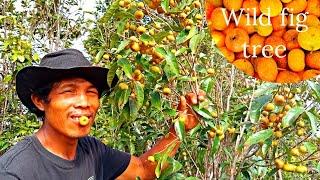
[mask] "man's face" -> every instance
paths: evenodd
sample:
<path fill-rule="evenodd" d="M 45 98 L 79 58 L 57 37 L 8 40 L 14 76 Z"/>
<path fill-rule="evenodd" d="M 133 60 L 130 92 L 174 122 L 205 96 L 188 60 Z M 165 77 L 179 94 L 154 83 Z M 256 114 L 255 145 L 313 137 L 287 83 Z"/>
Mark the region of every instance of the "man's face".
<path fill-rule="evenodd" d="M 53 129 L 59 133 L 68 137 L 75 138 L 86 136 L 89 132 L 91 127 L 94 122 L 95 115 L 99 107 L 99 97 L 97 89 L 89 82 L 87 80 L 80 78 L 69 78 L 54 84 L 50 92 L 48 98 L 50 103 L 44 104 L 45 118 L 45 122 Z M 82 116 L 87 116 L 89 119 L 89 124 L 85 126 L 81 126 L 79 123 L 79 118 Z"/>

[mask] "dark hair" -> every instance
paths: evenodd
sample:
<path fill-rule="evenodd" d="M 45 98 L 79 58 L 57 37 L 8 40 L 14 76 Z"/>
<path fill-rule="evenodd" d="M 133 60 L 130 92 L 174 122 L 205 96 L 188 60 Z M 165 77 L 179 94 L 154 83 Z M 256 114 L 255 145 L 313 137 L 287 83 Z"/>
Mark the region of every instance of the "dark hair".
<path fill-rule="evenodd" d="M 48 103 L 50 102 L 49 95 L 49 94 L 51 91 L 53 87 L 53 85 L 57 82 L 55 81 L 53 82 L 47 83 L 47 84 L 34 90 L 32 94 L 40 98 L 43 102 Z M 34 111 L 34 112 L 38 118 L 39 118 L 43 119 L 44 117 L 44 111 L 42 111 L 38 109 Z"/>

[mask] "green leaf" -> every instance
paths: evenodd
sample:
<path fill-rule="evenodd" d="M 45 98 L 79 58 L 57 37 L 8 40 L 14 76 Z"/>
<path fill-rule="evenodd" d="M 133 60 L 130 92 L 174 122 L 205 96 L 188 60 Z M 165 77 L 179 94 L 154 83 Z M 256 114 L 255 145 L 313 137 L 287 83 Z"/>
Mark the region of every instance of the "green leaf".
<path fill-rule="evenodd" d="M 142 107 L 144 100 L 144 89 L 142 85 L 139 81 L 135 81 L 135 91 L 136 95 L 137 109 L 138 110 Z"/>
<path fill-rule="evenodd" d="M 185 134 L 185 127 L 184 122 L 179 120 L 179 118 L 175 120 L 174 125 L 175 131 L 180 140 L 184 140 Z"/>
<path fill-rule="evenodd" d="M 116 105 L 119 109 L 122 107 L 120 107 L 122 103 L 121 99 L 122 93 L 122 91 L 118 89 L 115 93 L 114 95 L 114 99 L 115 107 Z"/>
<path fill-rule="evenodd" d="M 162 9 L 166 12 L 168 12 L 169 8 L 169 0 L 161 0 L 161 5 Z"/>
<path fill-rule="evenodd" d="M 272 141 L 269 139 L 267 139 L 264 143 L 261 149 L 262 149 L 262 152 L 264 156 L 268 153 L 270 148 L 272 144 Z"/>
<path fill-rule="evenodd" d="M 254 91 L 254 97 L 258 97 L 262 95 L 271 94 L 272 92 L 273 91 L 278 87 L 277 84 L 273 83 L 264 83 L 258 87 L 256 91 Z"/>
<path fill-rule="evenodd" d="M 305 110 L 304 108 L 300 107 L 293 107 L 295 108 L 291 108 L 288 112 L 283 118 L 282 123 L 282 125 L 284 128 L 289 126 L 293 124 L 293 123 Z"/>
<path fill-rule="evenodd" d="M 130 141 L 129 146 L 130 154 L 133 154 L 131 155 L 135 154 L 136 150 L 135 149 L 135 144 L 134 143 Z"/>
<path fill-rule="evenodd" d="M 195 177 L 188 177 L 184 180 L 201 180 L 199 178 Z"/>
<path fill-rule="evenodd" d="M 304 142 L 303 145 L 308 149 L 306 150 L 310 153 L 314 153 L 313 152 L 317 151 L 317 145 L 314 144 L 310 142 Z"/>
<path fill-rule="evenodd" d="M 38 54 L 36 53 L 35 52 L 32 56 L 32 59 L 37 62 L 38 60 L 39 62 L 40 58 Z"/>
<path fill-rule="evenodd" d="M 190 30 L 191 31 L 186 30 L 186 29 L 180 32 L 177 37 L 176 40 L 176 41 L 178 45 L 183 43 L 190 39 L 191 38 L 198 33 L 197 27 L 193 26 Z"/>
<path fill-rule="evenodd" d="M 140 37 L 140 40 L 144 43 L 155 42 L 154 38 L 151 36 L 144 33 L 144 35 L 143 33 Z"/>
<path fill-rule="evenodd" d="M 184 42 L 190 39 L 195 35 L 198 33 L 197 27 L 195 26 L 193 26 L 189 32 L 189 33 L 186 38 Z"/>
<path fill-rule="evenodd" d="M 174 143 L 170 145 L 164 152 L 160 152 L 155 154 L 154 155 L 155 158 L 158 163 L 155 170 L 156 177 L 159 178 L 161 174 L 161 170 L 162 170 L 165 164 L 166 163 L 169 156 L 169 155 L 176 145 L 176 143 Z"/>
<path fill-rule="evenodd" d="M 18 55 L 18 59 L 22 64 L 25 60 L 25 56 L 21 55 Z"/>
<path fill-rule="evenodd" d="M 178 45 L 183 43 L 190 39 L 191 38 L 198 33 L 198 31 L 196 27 L 194 25 L 188 33 L 188 30 L 184 30 L 179 33 L 176 39 L 176 41 Z"/>
<path fill-rule="evenodd" d="M 158 161 L 158 163 L 155 170 L 155 174 L 157 178 L 159 178 L 161 174 L 161 171 L 160 164 Z"/>
<path fill-rule="evenodd" d="M 179 49 L 175 54 L 175 56 L 178 56 L 189 50 L 189 48 L 185 47 L 183 47 Z"/>
<path fill-rule="evenodd" d="M 151 103 L 152 107 L 156 108 L 157 110 L 161 110 L 161 98 L 159 93 L 157 92 L 153 92 L 151 95 Z"/>
<path fill-rule="evenodd" d="M 317 129 L 319 118 L 312 113 L 310 112 L 306 112 L 306 113 L 311 125 L 312 133 L 316 133 L 317 131 Z"/>
<path fill-rule="evenodd" d="M 259 119 L 261 110 L 265 104 L 271 100 L 272 96 L 273 95 L 263 95 L 265 96 L 261 96 L 255 99 L 254 100 L 252 103 L 250 111 L 250 118 L 251 122 L 257 122 Z"/>
<path fill-rule="evenodd" d="M 122 19 L 134 19 L 135 18 L 133 14 L 128 11 L 124 11 L 126 10 L 122 11 L 118 11 L 118 12 L 114 14 L 114 18 L 117 19 L 117 18 Z"/>
<path fill-rule="evenodd" d="M 117 0 L 113 2 L 108 8 L 108 10 L 106 10 L 106 12 L 103 16 L 99 21 L 102 23 L 108 23 L 109 21 L 119 8 L 119 1 L 121 0 Z"/>
<path fill-rule="evenodd" d="M 196 134 L 201 128 L 200 122 L 198 125 L 189 131 L 190 136 L 192 136 L 196 135 Z"/>
<path fill-rule="evenodd" d="M 132 68 L 130 64 L 132 64 L 127 60 L 129 59 L 123 58 L 119 59 L 117 62 L 118 66 L 120 66 L 124 72 L 125 74 L 128 78 L 132 78 Z"/>
<path fill-rule="evenodd" d="M 133 120 L 137 118 L 138 111 L 137 106 L 137 104 L 135 100 L 130 98 L 129 99 L 130 114 L 131 121 L 132 120 Z"/>
<path fill-rule="evenodd" d="M 123 109 L 124 105 L 128 102 L 130 94 L 131 91 L 128 89 L 127 90 L 123 90 L 119 91 L 121 92 L 121 94 L 118 101 L 118 107 L 119 109 Z"/>
<path fill-rule="evenodd" d="M 213 140 L 211 150 L 211 154 L 213 155 L 218 151 L 220 144 L 220 140 L 218 136 L 215 136 Z"/>
<path fill-rule="evenodd" d="M 318 162 L 316 166 L 316 170 L 317 170 L 319 174 L 320 172 L 320 162 Z"/>
<path fill-rule="evenodd" d="M 179 75 L 179 65 L 176 58 L 172 52 L 169 52 L 165 57 L 166 63 L 164 67 L 164 71 L 167 77 L 170 78 L 177 77 L 175 76 Z"/>
<path fill-rule="evenodd" d="M 160 43 L 164 37 L 165 37 L 170 33 L 166 31 L 162 31 L 162 32 L 157 33 L 153 36 L 154 40 L 158 43 Z"/>
<path fill-rule="evenodd" d="M 174 159 L 169 157 L 168 159 L 169 167 L 164 170 L 161 174 L 161 177 L 158 179 L 164 179 L 168 178 L 168 176 L 179 171 L 182 167 L 182 164 L 178 161 Z"/>
<path fill-rule="evenodd" d="M 117 33 L 120 35 L 124 32 L 126 23 L 127 23 L 127 20 L 125 19 L 121 21 L 117 24 Z"/>
<path fill-rule="evenodd" d="M 118 47 L 116 52 L 114 53 L 118 53 L 121 52 L 124 48 L 125 50 L 125 48 L 128 44 L 129 46 L 130 40 L 123 40 L 125 41 L 121 41 L 120 45 Z"/>
<path fill-rule="evenodd" d="M 266 174 L 266 177 L 273 177 L 274 175 L 278 170 L 277 168 L 273 168 L 271 171 Z"/>
<path fill-rule="evenodd" d="M 266 140 L 271 137 L 273 133 L 272 129 L 267 129 L 260 131 L 252 135 L 246 140 L 245 144 L 250 146 L 251 145 L 258 144 L 256 143 L 262 142 Z"/>
<path fill-rule="evenodd" d="M 10 74 L 6 75 L 3 79 L 4 84 L 5 83 L 9 83 L 12 79 L 12 75 Z"/>
<path fill-rule="evenodd" d="M 110 49 L 115 48 L 117 48 L 120 41 L 120 38 L 118 34 L 114 33 L 112 33 L 110 39 Z"/>
<path fill-rule="evenodd" d="M 165 179 L 176 180 L 185 180 L 186 179 L 185 175 L 184 175 L 180 173 L 176 173 L 167 178 Z"/>
<path fill-rule="evenodd" d="M 162 47 L 158 47 L 154 50 L 159 53 L 165 57 L 167 56 L 167 54 L 166 50 Z"/>
<path fill-rule="evenodd" d="M 116 62 L 112 64 L 108 72 L 107 77 L 107 82 L 109 87 L 113 86 L 112 85 L 112 82 L 116 74 L 116 72 L 118 68 L 118 64 Z"/>
<path fill-rule="evenodd" d="M 207 119 L 213 119 L 213 118 L 208 110 L 204 109 L 200 109 L 196 106 L 192 106 L 193 110 L 195 111 L 201 116 Z"/>
<path fill-rule="evenodd" d="M 176 78 L 178 79 L 176 80 L 183 82 L 193 82 L 197 80 L 197 78 L 196 77 L 184 76 L 180 76 Z"/>
<path fill-rule="evenodd" d="M 212 91 L 212 90 L 214 86 L 214 79 L 212 78 L 209 78 L 205 79 L 201 84 L 202 89 L 201 87 L 201 89 L 205 91 L 207 93 L 213 92 Z"/>
<path fill-rule="evenodd" d="M 307 82 L 310 87 L 314 92 L 318 100 L 320 100 L 320 85 L 315 83 L 316 82 L 308 81 Z"/>
<path fill-rule="evenodd" d="M 190 40 L 189 45 L 190 48 L 192 53 L 195 53 L 196 52 L 198 47 L 200 43 L 204 37 L 204 33 L 202 31 L 202 33 L 194 35 Z"/>
<path fill-rule="evenodd" d="M 176 40 L 176 41 L 178 45 L 183 43 L 187 40 L 185 40 L 188 34 L 188 32 L 186 29 L 182 31 L 179 31 L 181 32 L 177 35 Z"/>

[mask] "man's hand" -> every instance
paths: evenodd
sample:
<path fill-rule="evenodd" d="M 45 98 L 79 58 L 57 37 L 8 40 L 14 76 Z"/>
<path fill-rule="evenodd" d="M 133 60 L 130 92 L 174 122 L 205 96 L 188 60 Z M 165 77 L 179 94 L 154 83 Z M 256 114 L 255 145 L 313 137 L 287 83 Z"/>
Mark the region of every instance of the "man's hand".
<path fill-rule="evenodd" d="M 157 163 L 149 161 L 148 157 L 153 155 L 159 152 L 163 152 L 173 143 L 177 144 L 176 145 L 169 154 L 170 157 L 173 157 L 176 153 L 181 143 L 177 138 L 175 134 L 169 132 L 169 134 L 161 139 L 148 151 L 143 154 L 139 157 L 132 156 L 128 167 L 117 179 L 121 180 L 124 179 L 135 179 L 138 175 L 142 179 L 155 179 L 155 170 Z M 199 118 L 197 114 L 193 111 L 191 106 L 197 104 L 205 99 L 205 92 L 201 90 L 197 94 L 193 93 L 189 93 L 185 96 L 181 96 L 179 104 L 177 108 L 179 111 L 179 116 L 185 118 L 185 130 L 188 131 L 195 127 L 199 122 Z M 164 169 L 166 168 L 167 164 L 165 164 L 163 168 Z M 173 127 L 170 128 L 174 131 Z"/>
<path fill-rule="evenodd" d="M 198 104 L 200 102 L 205 100 L 205 92 L 201 90 L 199 90 L 199 91 L 197 94 L 192 92 L 186 94 L 186 96 L 182 96 L 180 97 L 180 101 L 177 109 L 179 110 L 179 116 L 183 118 L 185 118 L 185 130 L 188 131 L 192 129 L 199 124 L 199 117 L 193 110 L 191 106 L 194 105 Z"/>

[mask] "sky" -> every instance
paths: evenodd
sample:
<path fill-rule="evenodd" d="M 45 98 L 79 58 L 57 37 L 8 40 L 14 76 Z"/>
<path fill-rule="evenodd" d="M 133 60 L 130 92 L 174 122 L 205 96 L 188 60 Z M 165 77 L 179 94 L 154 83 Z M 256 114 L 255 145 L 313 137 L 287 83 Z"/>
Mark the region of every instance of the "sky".
<path fill-rule="evenodd" d="M 83 0 L 81 5 L 84 11 L 94 11 L 95 9 L 96 4 L 96 0 Z M 73 42 L 73 46 L 71 47 L 77 49 L 81 51 L 87 55 L 87 54 L 84 47 L 83 42 L 83 41 L 86 37 L 88 35 L 83 35 L 85 36 L 82 36 L 74 41 Z M 94 16 L 89 14 L 86 14 L 85 17 L 87 19 L 93 19 L 94 21 Z"/>
<path fill-rule="evenodd" d="M 79 6 L 81 6 L 84 12 L 90 12 L 95 11 L 96 4 L 96 0 L 79 0 Z M 89 55 L 87 54 L 83 44 L 83 40 L 85 40 L 88 34 L 85 34 L 72 42 L 73 44 L 71 48 L 73 48 L 77 49 L 81 51 L 87 56 Z M 17 11 L 21 10 L 21 11 L 23 10 L 21 4 L 21 0 L 19 0 L 15 2 L 15 7 Z M 85 19 L 90 19 L 94 20 L 95 18 L 94 16 L 88 13 L 85 13 Z M 74 7 L 75 10 L 72 10 L 73 8 L 70 9 L 71 12 L 75 12 L 74 13 L 70 15 L 71 20 L 74 15 L 75 17 L 76 12 L 77 11 L 75 11 L 77 7 Z"/>

